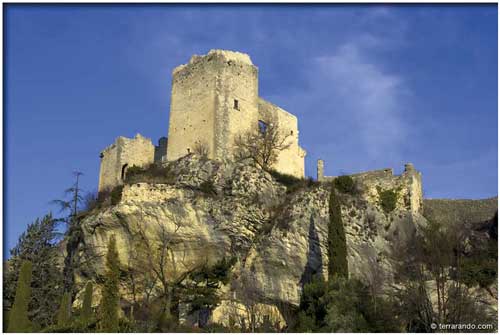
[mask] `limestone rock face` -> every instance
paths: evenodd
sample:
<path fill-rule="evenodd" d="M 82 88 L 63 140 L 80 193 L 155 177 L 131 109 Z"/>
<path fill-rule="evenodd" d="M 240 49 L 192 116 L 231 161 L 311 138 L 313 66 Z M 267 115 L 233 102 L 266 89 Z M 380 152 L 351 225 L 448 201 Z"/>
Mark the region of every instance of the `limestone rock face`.
<path fill-rule="evenodd" d="M 322 273 L 326 278 L 328 260 L 327 249 L 329 184 L 324 184 L 306 187 L 291 194 L 268 173 L 247 163 L 228 163 L 213 161 L 190 155 L 168 165 L 175 175 L 175 184 L 154 184 L 140 183 L 124 186 L 121 200 L 117 205 L 95 212 L 87 217 L 83 223 L 85 245 L 91 248 L 98 257 L 93 263 L 96 275 L 102 274 L 104 270 L 104 256 L 110 235 L 116 236 L 120 259 L 125 267 L 138 252 L 134 242 L 140 236 L 144 236 L 152 243 L 158 243 L 159 235 L 172 237 L 171 254 L 175 261 L 169 274 L 172 278 L 180 277 L 192 268 L 206 262 L 212 263 L 224 257 L 236 256 L 239 260 L 233 270 L 235 274 L 248 271 L 254 274 L 256 288 L 262 300 L 287 303 L 295 306 L 299 304 L 302 284 L 315 273 Z M 361 198 L 345 195 L 342 208 L 346 230 L 350 271 L 352 275 L 362 277 L 381 275 L 390 276 L 390 263 L 387 258 L 390 249 L 397 241 L 413 233 L 417 223 L 426 221 L 420 215 L 399 207 L 389 215 L 380 211 L 377 205 Z M 230 288 L 226 288 L 226 294 L 233 295 Z M 208 191 L 203 185 L 211 185 Z"/>

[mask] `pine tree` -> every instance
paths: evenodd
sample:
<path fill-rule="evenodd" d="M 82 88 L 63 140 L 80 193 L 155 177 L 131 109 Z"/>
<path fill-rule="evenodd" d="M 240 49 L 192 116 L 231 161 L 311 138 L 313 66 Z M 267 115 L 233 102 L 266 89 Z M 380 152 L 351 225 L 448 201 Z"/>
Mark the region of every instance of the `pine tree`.
<path fill-rule="evenodd" d="M 344 278 L 348 278 L 348 273 L 347 250 L 346 239 L 344 227 L 342 220 L 340 200 L 336 191 L 335 186 L 332 185 L 329 202 L 329 215 L 328 238 L 328 252 L 329 256 L 328 275 L 330 280 L 337 276 Z"/>
<path fill-rule="evenodd" d="M 58 243 L 57 222 L 53 217 L 49 214 L 40 219 L 36 219 L 19 238 L 17 245 L 10 251 L 11 257 L 6 263 L 6 268 L 4 274 L 4 307 L 7 311 L 13 304 L 17 280 L 19 276 L 21 266 L 24 260 L 28 260 L 35 265 L 32 269 L 32 282 L 31 299 L 28 308 L 28 318 L 38 327 L 45 327 L 53 323 L 53 319 L 56 314 L 62 294 L 62 272 L 60 268 Z"/>
<path fill-rule="evenodd" d="M 65 292 L 62 298 L 59 309 L 57 317 L 57 323 L 58 327 L 65 327 L 69 326 L 71 317 L 71 298 L 69 293 Z"/>
<path fill-rule="evenodd" d="M 12 308 L 9 313 L 9 323 L 8 332 L 28 332 L 32 331 L 32 324 L 28 317 L 28 308 L 31 298 L 31 296 L 32 263 L 28 261 L 24 261 L 21 266 L 14 302 Z"/>
<path fill-rule="evenodd" d="M 88 281 L 86 285 L 84 294 L 84 298 L 82 308 L 81 317 L 82 323 L 87 326 L 90 322 L 92 318 L 92 302 L 93 286 L 92 282 Z"/>
<path fill-rule="evenodd" d="M 65 190 L 65 198 L 51 201 L 51 203 L 58 206 L 61 212 L 65 213 L 65 216 L 59 219 L 59 221 L 65 222 L 68 228 L 65 234 L 66 244 L 66 256 L 64 261 L 63 274 L 63 290 L 71 293 L 71 297 L 74 298 L 76 292 L 72 291 L 75 287 L 74 282 L 74 273 L 76 268 L 80 262 L 80 256 L 78 251 L 78 245 L 83 241 L 83 233 L 80 224 L 81 218 L 80 216 L 81 206 L 84 200 L 81 187 L 79 185 L 79 180 L 83 173 L 78 171 L 72 172 L 75 177 L 75 183 L 69 188 Z"/>
<path fill-rule="evenodd" d="M 103 288 L 102 297 L 100 305 L 100 327 L 103 332 L 117 332 L 119 322 L 118 317 L 119 299 L 120 301 L 119 290 L 119 277 L 120 275 L 118 254 L 116 246 L 116 240 L 114 235 L 112 235 L 109 242 L 106 258 L 107 271 Z"/>

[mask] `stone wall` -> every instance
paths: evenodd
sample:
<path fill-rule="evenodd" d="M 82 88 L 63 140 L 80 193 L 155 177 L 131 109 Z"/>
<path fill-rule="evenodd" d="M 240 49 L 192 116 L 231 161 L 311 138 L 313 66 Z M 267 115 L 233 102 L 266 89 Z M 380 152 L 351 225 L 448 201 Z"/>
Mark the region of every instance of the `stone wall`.
<path fill-rule="evenodd" d="M 220 160 L 227 159 L 231 159 L 234 151 L 234 141 L 237 136 L 246 132 L 253 128 L 257 128 L 259 119 L 258 110 L 258 68 L 252 64 L 248 55 L 220 50 L 215 52 L 222 60 L 220 70 L 220 75 L 217 79 L 216 96 L 216 103 L 215 144 L 215 152 L 214 157 Z"/>
<path fill-rule="evenodd" d="M 298 122 L 296 116 L 291 114 L 277 106 L 259 97 L 259 118 L 266 123 L 275 122 L 279 123 L 279 128 L 283 135 L 288 137 L 287 143 L 290 143 L 290 147 L 280 152 L 277 163 L 275 164 L 274 168 L 280 172 L 292 175 L 300 178 L 304 176 L 304 159 L 306 154 L 305 150 L 300 147 L 299 142 L 299 137 Z"/>
<path fill-rule="evenodd" d="M 296 117 L 280 108 L 258 97 L 258 70 L 248 55 L 242 53 L 222 50 L 211 50 L 208 54 L 202 56 L 194 55 L 188 63 L 175 68 L 172 75 L 172 87 L 168 138 L 162 137 L 156 147 L 139 135 L 134 141 L 120 136 L 116 142 L 102 152 L 99 190 L 110 188 L 120 184 L 124 167 L 135 165 L 142 166 L 153 162 L 174 161 L 191 153 L 196 153 L 199 147 L 204 147 L 208 153 L 208 158 L 220 161 L 231 160 L 235 150 L 234 139 L 250 130 L 259 128 L 259 120 L 277 119 L 281 126 L 290 135 L 291 147 L 280 153 L 275 169 L 280 172 L 300 177 L 304 177 L 304 159 L 306 152 L 299 145 L 298 121 Z"/>
<path fill-rule="evenodd" d="M 276 116 L 283 125 L 285 129 L 291 133 L 292 146 L 280 155 L 277 170 L 300 177 L 304 177 L 304 161 L 305 151 L 298 145 L 298 133 L 297 118 L 278 107 L 258 97 L 258 69 L 253 64 L 249 56 L 243 53 L 220 50 L 212 50 L 205 56 L 193 56 L 189 62 L 174 69 L 173 74 L 171 106 L 169 125 L 169 139 L 167 155 L 167 160 L 172 161 L 184 156 L 193 151 L 198 144 L 202 144 L 208 148 L 208 158 L 218 160 L 231 159 L 235 150 L 234 142 L 237 136 L 253 129 L 257 129 L 259 120 L 270 115 Z"/>
<path fill-rule="evenodd" d="M 350 175 L 355 181 L 360 189 L 364 198 L 368 201 L 377 205 L 380 201 L 380 191 L 393 190 L 397 192 L 397 208 L 411 211 L 413 213 L 423 214 L 423 199 L 421 173 L 417 171 L 411 163 L 406 163 L 404 172 L 400 175 L 394 175 L 393 169 L 389 168 L 364 172 Z M 325 182 L 332 182 L 338 176 L 324 176 L 324 164 L 323 160 L 318 160 L 317 166 L 318 176 L 318 181 Z"/>
<path fill-rule="evenodd" d="M 118 137 L 114 143 L 102 151 L 100 155 L 101 160 L 98 192 L 109 190 L 118 185 L 122 184 L 127 169 L 132 166 L 146 166 L 154 162 L 155 148 L 150 139 L 144 137 L 138 134 L 134 138 Z"/>
<path fill-rule="evenodd" d="M 216 50 L 211 50 L 206 56 L 193 56 L 188 64 L 177 67 L 173 72 L 171 107 L 169 125 L 169 149 L 166 156 L 169 161 L 175 160 L 193 151 L 198 142 L 207 146 L 209 151 L 209 158 L 214 159 L 230 158 L 235 134 L 245 131 L 253 125 L 257 126 L 258 122 L 257 99 L 258 95 L 257 70 L 247 55 L 235 52 Z"/>
<path fill-rule="evenodd" d="M 155 146 L 154 161 L 157 162 L 162 162 L 166 160 L 168 141 L 169 140 L 165 137 L 161 137 L 158 142 L 158 146 Z"/>
<path fill-rule="evenodd" d="M 218 68 L 213 61 L 204 60 L 197 57 L 193 56 L 188 64 L 180 66 L 174 69 L 172 77 L 172 86 L 170 112 L 168 134 L 169 142 L 169 146 L 167 154 L 167 160 L 172 161 L 184 156 L 193 151 L 196 143 L 200 143 L 209 147 L 211 157 L 213 152 L 215 116 L 215 90 Z"/>

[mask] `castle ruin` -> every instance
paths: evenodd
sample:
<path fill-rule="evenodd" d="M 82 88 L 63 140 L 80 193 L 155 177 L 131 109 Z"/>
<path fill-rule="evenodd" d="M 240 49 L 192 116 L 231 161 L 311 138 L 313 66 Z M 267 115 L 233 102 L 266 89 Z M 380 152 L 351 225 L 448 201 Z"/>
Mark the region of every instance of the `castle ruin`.
<path fill-rule="evenodd" d="M 379 192 L 385 190 L 396 190 L 400 193 L 398 198 L 401 206 L 408 209 L 411 213 L 423 213 L 423 205 L 422 180 L 421 173 L 414 168 L 413 164 L 407 163 L 404 168 L 404 172 L 400 175 L 395 175 L 392 168 L 368 171 L 349 175 L 355 181 L 364 188 L 363 196 L 372 203 L 376 203 L 380 197 Z M 317 162 L 317 180 L 321 182 L 331 182 L 338 176 L 324 176 L 324 161 L 320 159 Z"/>
<path fill-rule="evenodd" d="M 277 122 L 281 131 L 286 135 L 289 146 L 280 152 L 276 163 L 273 167 L 279 172 L 299 177 L 304 177 L 304 159 L 307 152 L 299 146 L 299 134 L 297 117 L 258 96 L 258 69 L 247 54 L 223 50 L 212 50 L 206 56 L 193 55 L 188 64 L 180 65 L 173 70 L 171 100 L 168 138 L 161 138 L 157 147 L 150 140 L 138 134 L 132 140 L 121 136 L 110 146 L 101 152 L 101 162 L 99 182 L 99 191 L 112 188 L 123 183 L 128 167 L 135 166 L 143 167 L 156 162 L 173 161 L 196 151 L 196 148 L 204 148 L 209 159 L 220 160 L 233 159 L 235 151 L 235 140 L 237 136 L 250 130 L 265 127 L 271 123 Z"/>
<path fill-rule="evenodd" d="M 133 166 L 145 167 L 153 163 L 166 163 L 197 152 L 202 147 L 207 158 L 221 161 L 233 159 L 236 151 L 235 140 L 241 134 L 276 122 L 288 141 L 289 147 L 279 152 L 276 164 L 272 167 L 279 172 L 301 178 L 304 177 L 304 162 L 306 151 L 299 146 L 299 134 L 297 117 L 258 96 L 258 69 L 247 54 L 222 50 L 212 50 L 204 56 L 193 55 L 187 64 L 180 65 L 173 70 L 171 100 L 168 136 L 160 138 L 156 147 L 151 140 L 138 134 L 133 138 L 118 137 L 114 143 L 101 152 L 101 162 L 99 180 L 99 192 L 123 184 L 128 168 Z M 367 189 L 364 193 L 368 200 L 376 201 L 380 189 L 401 189 L 403 194 L 400 198 L 405 207 L 416 213 L 422 211 L 422 195 L 421 174 L 410 164 L 406 164 L 404 173 L 399 176 L 393 174 L 393 169 L 376 170 L 350 175 Z M 318 159 L 317 170 L 317 179 L 321 182 L 331 181 L 337 177 L 324 176 L 324 162 Z"/>

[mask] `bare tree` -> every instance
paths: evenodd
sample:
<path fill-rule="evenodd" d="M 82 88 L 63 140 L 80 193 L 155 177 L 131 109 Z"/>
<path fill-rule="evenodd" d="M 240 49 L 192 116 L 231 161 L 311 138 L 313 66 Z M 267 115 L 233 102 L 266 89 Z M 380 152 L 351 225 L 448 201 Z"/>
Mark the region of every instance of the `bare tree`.
<path fill-rule="evenodd" d="M 256 164 L 265 170 L 271 169 L 276 162 L 281 151 L 285 150 L 291 146 L 290 135 L 285 133 L 281 128 L 279 122 L 275 119 L 270 119 L 268 123 L 259 121 L 259 127 L 248 131 L 237 136 L 235 140 L 235 145 L 236 151 L 235 156 L 237 160 L 251 159 Z"/>
<path fill-rule="evenodd" d="M 245 308 L 246 319 L 250 331 L 255 332 L 258 325 L 263 322 L 263 314 L 259 304 L 263 298 L 257 284 L 257 279 L 254 273 L 247 269 L 243 268 L 240 274 L 239 278 L 235 278 L 233 282 L 233 288 L 239 301 L 243 304 Z"/>
<path fill-rule="evenodd" d="M 479 323 L 491 322 L 476 292 L 465 284 L 462 278 L 463 270 L 462 266 L 466 237 L 469 233 L 462 225 L 458 224 L 452 228 L 430 222 L 422 231 L 403 243 L 394 247 L 393 257 L 396 271 L 395 276 L 396 283 L 393 287 L 395 295 L 400 302 L 402 315 L 407 323 L 408 330 L 414 332 L 432 332 L 431 324 L 434 322 L 440 324 Z"/>
<path fill-rule="evenodd" d="M 193 148 L 193 152 L 197 155 L 204 159 L 207 159 L 208 157 L 209 151 L 209 147 L 207 143 L 202 141 L 197 141 L 194 146 Z"/>
<path fill-rule="evenodd" d="M 171 207 L 169 211 L 169 220 L 173 225 L 173 229 L 168 229 L 167 225 L 163 222 L 158 221 L 152 232 L 148 233 L 142 219 L 138 224 L 134 235 L 132 247 L 134 250 L 134 255 L 131 261 L 131 265 L 135 268 L 136 272 L 141 273 L 142 279 L 142 286 L 146 288 L 145 295 L 149 301 L 154 286 L 160 289 L 160 297 L 163 301 L 161 314 L 169 320 L 172 316 L 172 312 L 175 308 L 176 304 L 174 300 L 176 296 L 176 290 L 192 271 L 198 268 L 200 262 L 196 261 L 186 261 L 186 248 L 178 246 L 182 242 L 179 236 L 179 232 L 183 226 L 184 209 L 173 200 L 166 205 Z M 137 278 L 134 278 L 131 283 L 133 285 L 137 284 Z"/>

